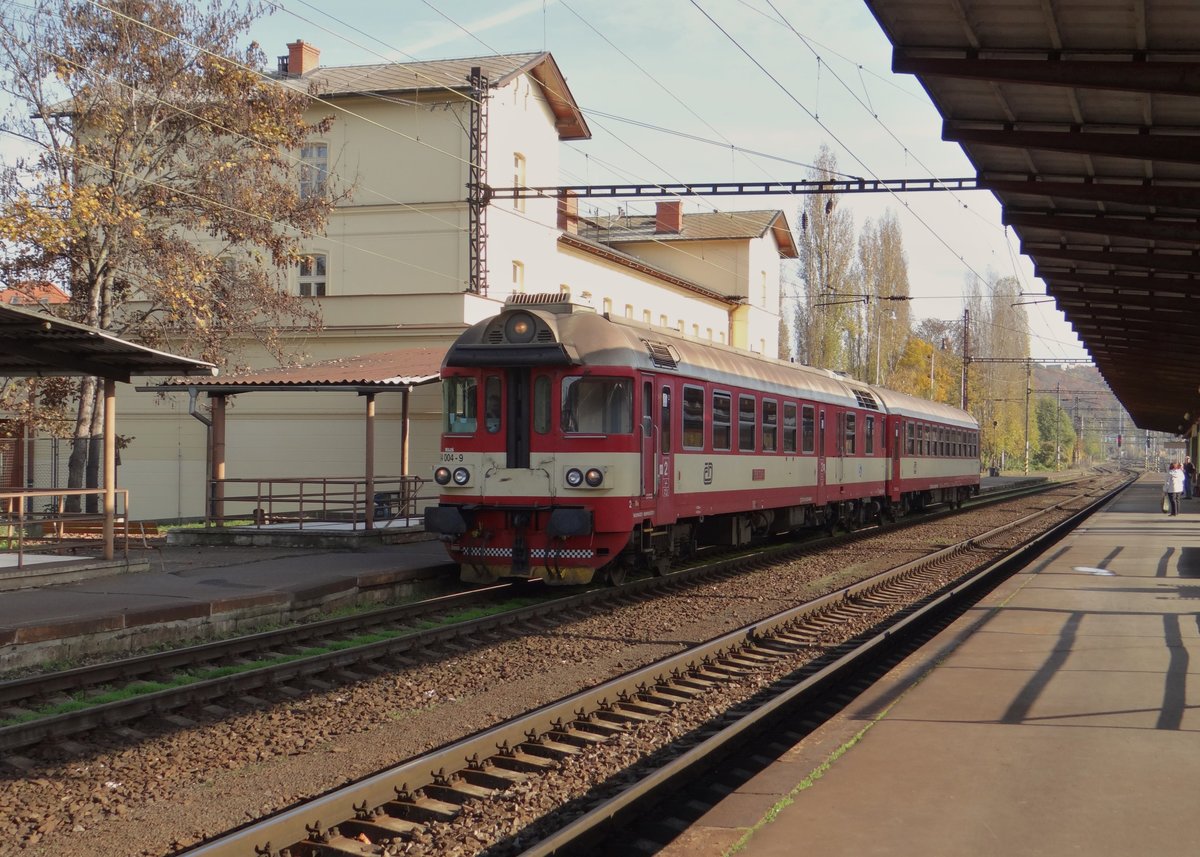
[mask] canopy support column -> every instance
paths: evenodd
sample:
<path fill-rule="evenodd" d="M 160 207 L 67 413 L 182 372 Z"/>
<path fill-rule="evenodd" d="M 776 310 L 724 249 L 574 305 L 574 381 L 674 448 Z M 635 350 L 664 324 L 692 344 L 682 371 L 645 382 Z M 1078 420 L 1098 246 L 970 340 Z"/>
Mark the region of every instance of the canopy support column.
<path fill-rule="evenodd" d="M 104 443 L 103 447 L 104 465 L 104 488 L 103 559 L 110 561 L 114 559 L 114 540 L 116 473 L 116 410 L 115 381 L 107 377 L 104 381 Z"/>
<path fill-rule="evenodd" d="M 366 497 L 365 529 L 369 531 L 374 527 L 375 490 L 374 474 L 375 466 L 375 422 L 376 402 L 374 393 L 366 393 L 365 475 Z"/>

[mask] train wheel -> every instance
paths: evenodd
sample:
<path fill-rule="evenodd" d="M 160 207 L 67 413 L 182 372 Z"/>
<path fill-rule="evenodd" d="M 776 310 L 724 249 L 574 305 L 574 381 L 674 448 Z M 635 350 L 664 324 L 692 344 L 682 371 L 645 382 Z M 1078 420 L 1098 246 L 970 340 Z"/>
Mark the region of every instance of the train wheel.
<path fill-rule="evenodd" d="M 615 587 L 622 585 L 625 580 L 627 573 L 627 566 L 623 563 L 618 561 L 611 564 L 605 571 L 605 580 L 608 585 Z"/>

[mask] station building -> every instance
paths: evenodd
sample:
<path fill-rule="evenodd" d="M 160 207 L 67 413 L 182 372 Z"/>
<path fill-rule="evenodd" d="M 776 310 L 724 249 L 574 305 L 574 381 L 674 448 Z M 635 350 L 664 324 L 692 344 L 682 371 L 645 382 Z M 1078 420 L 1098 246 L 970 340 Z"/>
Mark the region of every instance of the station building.
<path fill-rule="evenodd" d="M 305 239 L 305 260 L 290 273 L 287 287 L 316 305 L 325 325 L 318 334 L 296 330 L 285 338 L 302 365 L 387 352 L 445 348 L 469 325 L 495 314 L 511 295 L 554 293 L 595 309 L 771 356 L 778 354 L 781 261 L 798 255 L 789 222 L 780 210 L 685 213 L 681 199 L 660 200 L 653 215 L 585 217 L 574 197 L 491 198 L 470 188 L 553 187 L 560 183 L 559 157 L 563 142 L 590 139 L 590 130 L 553 56 L 547 52 L 420 62 L 323 68 L 316 47 L 297 40 L 278 64 L 279 81 L 314 94 L 309 120 L 334 116 L 330 130 L 303 148 L 302 194 L 324 182 L 355 189 L 351 199 L 332 212 L 325 236 Z M 228 411 L 227 478 L 346 477 L 364 474 L 363 406 L 354 393 L 319 394 L 300 390 L 232 396 Z M 133 518 L 200 518 L 204 513 L 208 447 L 205 423 L 192 415 L 198 401 L 181 392 L 162 395 L 129 391 L 121 396 L 122 431 L 131 441 L 122 451 L 118 479 L 137 498 Z M 401 396 L 380 395 L 375 412 L 375 472 L 381 477 L 401 475 L 402 436 L 408 437 L 408 473 L 428 477 L 438 451 L 441 405 L 438 383 L 411 390 L 405 432 Z M 251 343 L 238 360 L 263 369 L 278 368 L 274 359 Z"/>

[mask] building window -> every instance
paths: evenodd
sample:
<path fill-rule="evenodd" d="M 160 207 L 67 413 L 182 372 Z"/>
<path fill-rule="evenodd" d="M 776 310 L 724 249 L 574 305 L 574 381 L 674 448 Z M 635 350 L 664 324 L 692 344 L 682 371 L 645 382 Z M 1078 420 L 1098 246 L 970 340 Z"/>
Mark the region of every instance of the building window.
<path fill-rule="evenodd" d="M 602 304 L 602 309 L 603 313 L 607 316 L 611 316 L 612 310 L 612 300 L 609 298 L 604 298 Z"/>
<path fill-rule="evenodd" d="M 692 336 L 698 338 L 699 336 L 699 324 L 693 324 L 692 329 Z"/>
<path fill-rule="evenodd" d="M 319 196 L 324 192 L 328 173 L 328 145 L 323 143 L 313 143 L 302 146 L 301 150 L 300 187 L 300 197 L 304 199 Z"/>
<path fill-rule="evenodd" d="M 666 314 L 660 314 L 659 323 L 660 327 L 666 328 L 670 325 Z"/>
<path fill-rule="evenodd" d="M 310 254 L 301 258 L 298 278 L 299 294 L 306 297 L 317 297 L 326 295 L 327 279 L 327 257 L 323 254 Z"/>
<path fill-rule="evenodd" d="M 514 153 L 514 165 L 513 186 L 516 188 L 523 188 L 526 184 L 526 161 L 525 156 L 519 153 Z M 519 211 L 525 211 L 525 202 L 524 198 L 518 196 L 514 198 L 514 208 Z"/>
<path fill-rule="evenodd" d="M 514 260 L 512 264 L 512 284 L 514 293 L 520 293 L 524 291 L 525 271 L 524 264 L 520 261 Z"/>
<path fill-rule="evenodd" d="M 651 310 L 643 310 L 643 322 L 647 324 L 651 323 Z"/>
<path fill-rule="evenodd" d="M 713 332 L 711 327 L 706 328 L 707 339 L 711 342 L 713 339 Z"/>
<path fill-rule="evenodd" d="M 634 309 L 632 304 L 626 304 L 624 310 L 625 318 L 632 319 L 634 315 Z"/>

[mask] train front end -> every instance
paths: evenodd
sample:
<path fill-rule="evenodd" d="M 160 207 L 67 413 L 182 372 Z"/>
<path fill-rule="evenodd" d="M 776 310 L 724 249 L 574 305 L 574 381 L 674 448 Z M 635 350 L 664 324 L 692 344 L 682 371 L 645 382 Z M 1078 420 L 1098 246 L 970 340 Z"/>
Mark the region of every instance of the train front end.
<path fill-rule="evenodd" d="M 603 347 L 613 325 L 592 311 L 568 305 L 518 305 L 467 330 L 450 349 L 443 364 L 443 421 L 440 459 L 432 475 L 440 488 L 439 505 L 425 509 L 425 529 L 442 539 L 466 582 L 490 582 L 503 578 L 541 578 L 556 585 L 591 582 L 597 571 L 616 562 L 629 543 L 633 522 L 632 503 L 640 489 L 639 449 L 634 422 L 635 371 L 626 364 L 592 359 L 598 354 L 619 359 L 621 346 Z"/>

